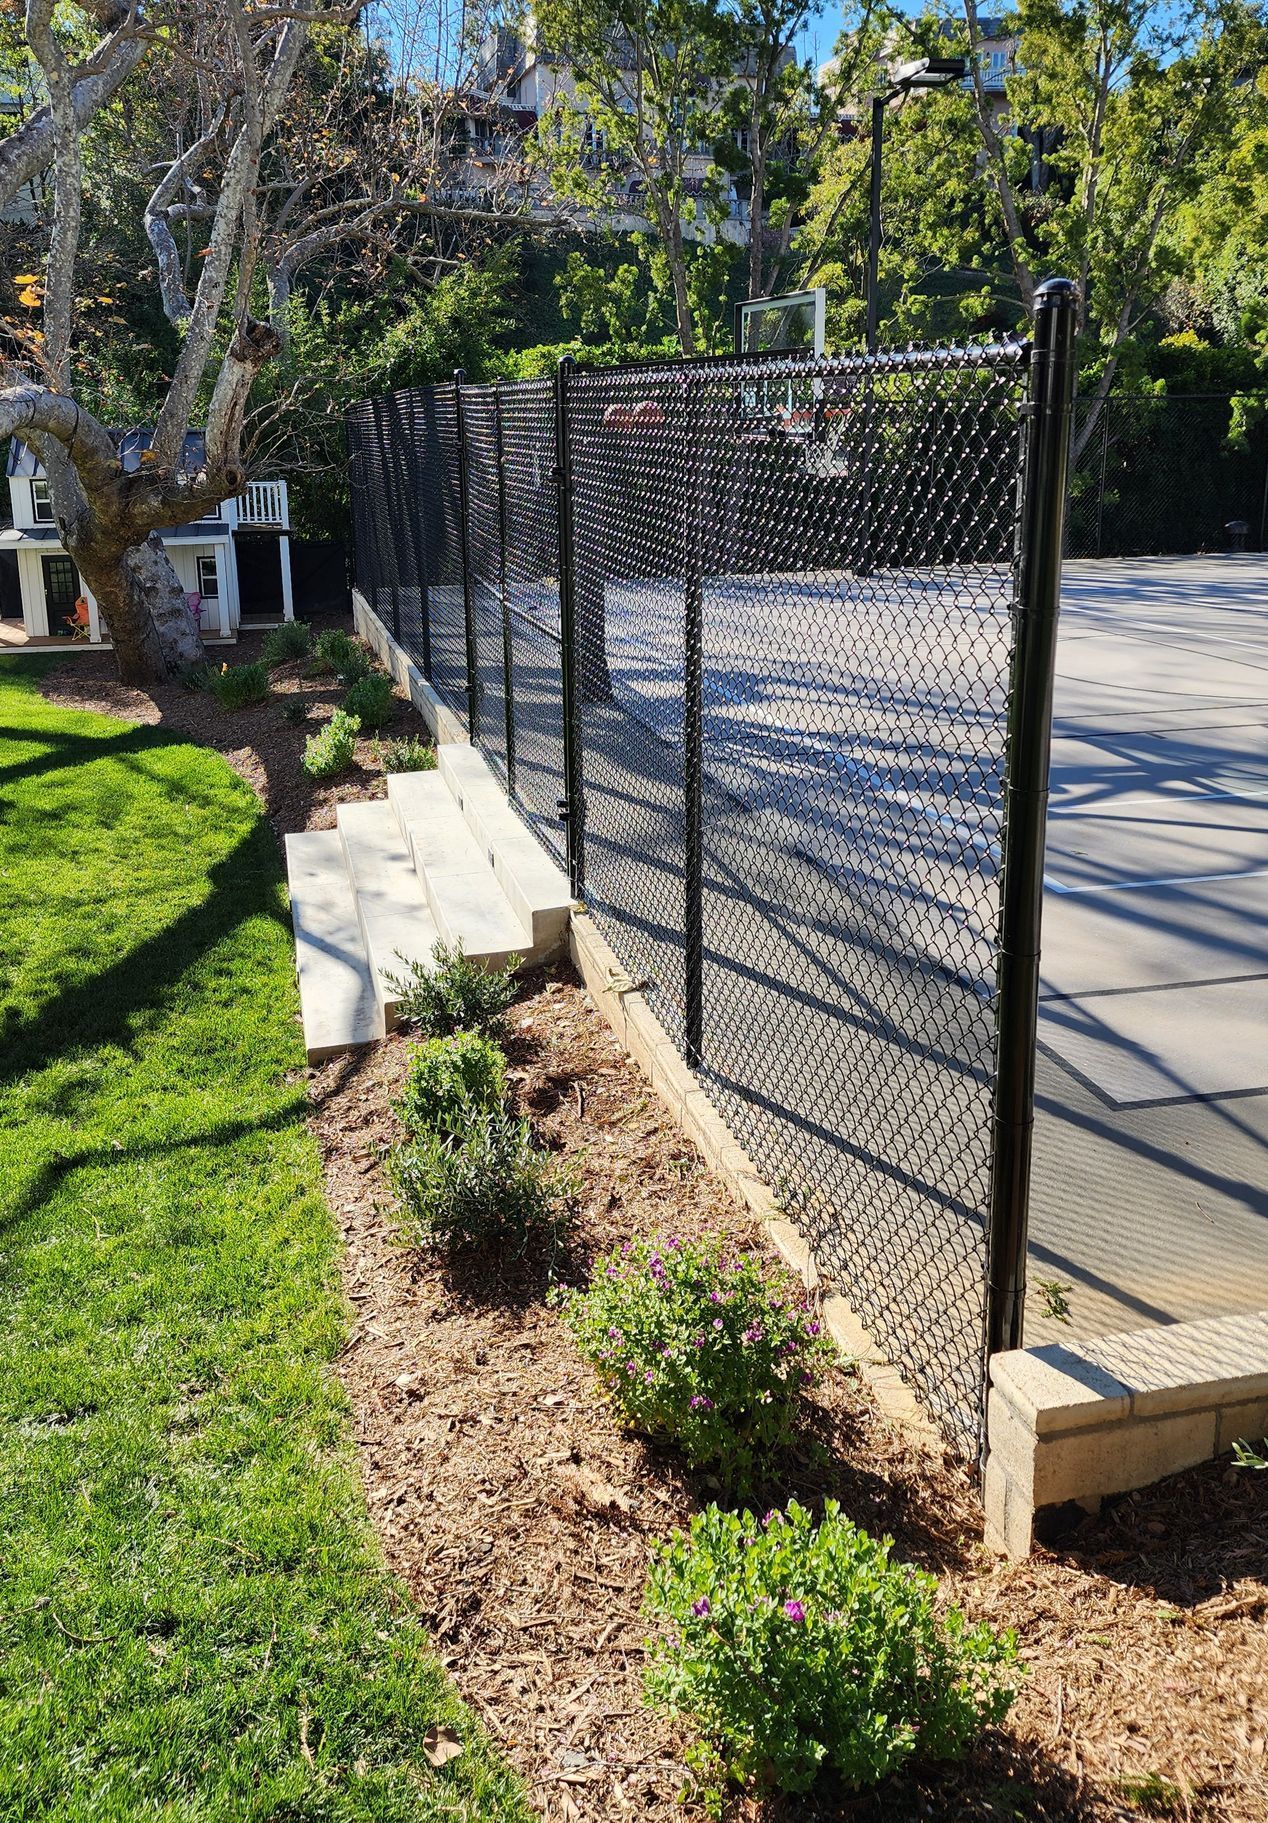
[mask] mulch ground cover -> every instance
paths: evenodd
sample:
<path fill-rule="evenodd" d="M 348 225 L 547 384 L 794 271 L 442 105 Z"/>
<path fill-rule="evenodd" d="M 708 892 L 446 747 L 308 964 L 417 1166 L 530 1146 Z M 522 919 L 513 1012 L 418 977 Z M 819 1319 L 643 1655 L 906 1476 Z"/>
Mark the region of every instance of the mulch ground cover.
<path fill-rule="evenodd" d="M 724 1234 L 741 1246 L 761 1239 L 681 1136 L 570 970 L 565 965 L 528 975 L 512 1012 L 509 1056 L 515 1096 L 543 1142 L 572 1162 L 579 1187 L 569 1238 L 553 1256 L 454 1270 L 402 1241 L 382 1172 L 382 1149 L 399 1135 L 389 1105 L 405 1069 L 408 1041 L 401 1036 L 312 1070 L 309 1088 L 331 1203 L 344 1233 L 346 1289 L 354 1316 L 339 1366 L 352 1405 L 368 1500 L 390 1565 L 407 1586 L 459 1688 L 527 1781 L 543 1816 L 564 1821 L 682 1816 L 690 1731 L 643 1706 L 641 1594 L 650 1549 L 718 1490 L 620 1428 L 545 1297 L 552 1281 L 581 1282 L 593 1255 L 635 1233 Z M 1012 1566 L 984 1551 L 978 1502 L 966 1473 L 893 1427 L 854 1377 L 842 1371 L 813 1399 L 805 1435 L 790 1439 L 760 1503 L 838 1498 L 850 1516 L 941 1577 L 946 1594 L 973 1618 L 1016 1629 L 1027 1674 L 1013 1715 L 959 1767 L 926 1770 L 867 1794 L 828 1793 L 794 1802 L 735 1800 L 735 1820 L 965 1818 L 1103 1819 L 1156 1816 L 1238 1823 L 1268 1820 L 1268 1476 L 1215 1462 L 1118 1502 L 1056 1550 Z M 164 722 L 219 749 L 258 787 L 278 831 L 331 825 L 335 800 L 383 793 L 368 742 L 354 775 L 318 789 L 298 772 L 304 732 L 281 721 L 277 702 L 233 715 L 178 689 L 125 694 L 85 669 L 97 659 L 69 664 L 45 686 L 64 701 Z M 277 687 L 311 691 L 316 709 L 339 700 L 332 682 L 301 680 L 299 665 Z"/>

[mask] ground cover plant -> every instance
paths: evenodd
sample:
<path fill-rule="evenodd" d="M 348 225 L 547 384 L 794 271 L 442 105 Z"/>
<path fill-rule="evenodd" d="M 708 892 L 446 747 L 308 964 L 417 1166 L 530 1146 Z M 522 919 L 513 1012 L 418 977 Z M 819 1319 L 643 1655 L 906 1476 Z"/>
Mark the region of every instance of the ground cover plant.
<path fill-rule="evenodd" d="M 448 1039 L 430 1039 L 413 1048 L 403 1090 L 392 1105 L 408 1133 L 458 1136 L 471 1117 L 503 1107 L 507 1088 L 505 1056 L 498 1045 L 473 1032 L 461 1032 Z"/>
<path fill-rule="evenodd" d="M 436 769 L 437 761 L 435 750 L 432 745 L 416 736 L 411 735 L 380 743 L 376 748 L 376 755 L 385 773 L 394 773 L 432 770 Z"/>
<path fill-rule="evenodd" d="M 359 720 L 342 709 L 336 709 L 324 727 L 307 739 L 302 762 L 303 769 L 312 779 L 323 779 L 336 776 L 350 767 L 355 755 L 356 738 L 360 730 Z"/>
<path fill-rule="evenodd" d="M 261 645 L 261 659 L 271 669 L 308 656 L 312 648 L 311 630 L 306 622 L 293 620 L 270 629 L 265 635 Z"/>
<path fill-rule="evenodd" d="M 486 1032 L 495 1038 L 502 1032 L 504 1015 L 515 995 L 515 974 L 520 960 L 513 956 L 502 970 L 487 970 L 465 956 L 460 943 L 449 945 L 439 941 L 433 948 L 430 966 L 414 964 L 400 977 L 389 976 L 389 983 L 398 997 L 398 1019 L 429 1036 L 442 1036 L 461 1030 Z"/>
<path fill-rule="evenodd" d="M 482 1247 L 494 1242 L 521 1254 L 531 1241 L 556 1234 L 565 1220 L 570 1181 L 551 1154 L 534 1142 L 530 1123 L 505 1107 L 482 1108 L 470 1103 L 456 1133 L 428 1132 L 394 1148 L 389 1160 L 389 1179 L 399 1199 L 405 1235 L 422 1245 L 447 1250 Z"/>
<path fill-rule="evenodd" d="M 312 669 L 319 674 L 332 672 L 346 689 L 370 674 L 372 667 L 371 660 L 363 647 L 342 628 L 332 628 L 323 632 L 316 641 Z"/>
<path fill-rule="evenodd" d="M 354 682 L 347 692 L 343 707 L 350 714 L 356 717 L 363 728 L 379 732 L 390 717 L 394 707 L 393 682 L 385 672 L 370 672 Z"/>
<path fill-rule="evenodd" d="M 891 1557 L 891 1540 L 874 1541 L 829 1501 L 821 1523 L 795 1501 L 760 1518 L 709 1506 L 654 1552 L 646 1607 L 659 1630 L 646 1672 L 649 1695 L 699 1724 L 720 1772 L 738 1781 L 794 1793 L 806 1791 L 828 1769 L 849 1789 L 876 1784 L 917 1756 L 930 1762 L 959 1758 L 985 1726 L 1001 1721 L 1012 1704 L 1016 1681 L 1016 1641 L 983 1625 L 969 1626 L 956 1609 L 937 1611 L 937 1579 Z M 712 1788 L 711 1808 L 720 1809 L 721 1789 Z"/>
<path fill-rule="evenodd" d="M 16 1818 L 313 1819 L 524 1823 L 528 1807 L 445 1682 L 419 1625 L 382 1569 L 347 1440 L 345 1400 L 329 1365 L 347 1338 L 334 1227 L 309 1129 L 279 850 L 255 797 L 222 759 L 165 731 L 56 707 L 37 693 L 37 663 L 0 661 L 0 917 L 4 930 L 0 1124 L 23 1143 L 0 1146 L 1 1310 L 0 1373 L 0 1813 Z M 428 1725 L 452 1731 L 462 1750 L 442 1771 L 427 1759 Z"/>
<path fill-rule="evenodd" d="M 209 667 L 206 678 L 206 687 L 223 709 L 234 711 L 262 702 L 269 695 L 268 667 L 262 660 L 251 663 L 232 666 L 225 664 L 218 670 Z"/>
<path fill-rule="evenodd" d="M 803 1391 L 816 1382 L 835 1356 L 803 1289 L 752 1252 L 739 1251 L 721 1237 L 693 1243 L 672 1235 L 663 1239 L 627 1241 L 596 1262 L 589 1287 L 561 1294 L 565 1320 L 618 1412 L 637 1430 L 675 1442 L 690 1464 L 716 1466 L 728 1484 L 744 1483 L 767 1466 L 776 1447 L 788 1439 Z"/>

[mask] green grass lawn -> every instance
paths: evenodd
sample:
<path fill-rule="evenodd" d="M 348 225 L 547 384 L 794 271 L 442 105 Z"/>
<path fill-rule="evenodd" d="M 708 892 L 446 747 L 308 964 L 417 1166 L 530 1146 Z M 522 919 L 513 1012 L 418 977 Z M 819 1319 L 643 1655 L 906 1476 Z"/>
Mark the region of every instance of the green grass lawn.
<path fill-rule="evenodd" d="M 218 756 L 151 729 L 52 707 L 37 693 L 39 662 L 0 660 L 0 1469 L 0 1817 L 32 1819 L 524 1819 L 522 1794 L 459 1705 L 378 1557 L 356 1474 L 341 1392 L 329 1362 L 347 1333 L 337 1274 L 337 1238 L 306 1117 L 290 938 L 276 842 L 251 793 Z M 436 1721 L 457 1727 L 466 1747 L 442 1772 L 427 1766 L 421 1736 Z"/>

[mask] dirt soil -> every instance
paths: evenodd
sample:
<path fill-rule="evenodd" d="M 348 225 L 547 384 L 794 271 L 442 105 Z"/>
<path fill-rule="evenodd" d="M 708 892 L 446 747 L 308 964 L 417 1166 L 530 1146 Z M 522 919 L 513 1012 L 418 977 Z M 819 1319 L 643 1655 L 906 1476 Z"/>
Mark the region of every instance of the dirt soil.
<path fill-rule="evenodd" d="M 641 1704 L 644 1628 L 639 1611 L 648 1550 L 717 1490 L 619 1428 L 545 1297 L 551 1277 L 577 1282 L 595 1253 L 634 1233 L 725 1233 L 741 1246 L 761 1239 L 678 1131 L 566 965 L 528 976 L 513 1012 L 512 1083 L 541 1140 L 574 1162 L 582 1188 L 566 1249 L 481 1274 L 456 1275 L 401 1242 L 380 1167 L 383 1148 L 398 1135 L 389 1104 L 406 1066 L 407 1041 L 399 1037 L 310 1071 L 310 1096 L 331 1199 L 346 1240 L 345 1281 L 355 1320 L 338 1365 L 352 1403 L 368 1498 L 390 1564 L 408 1588 L 459 1688 L 524 1777 L 542 1814 L 561 1823 L 682 1817 L 689 1729 L 656 1716 Z M 1268 1476 L 1214 1462 L 1119 1502 L 1056 1550 L 1012 1566 L 985 1552 L 974 1488 L 956 1464 L 929 1458 L 874 1407 L 861 1383 L 842 1371 L 814 1401 L 806 1436 L 792 1440 L 761 1502 L 838 1500 L 866 1528 L 894 1534 L 900 1552 L 934 1571 L 969 1616 L 1016 1629 L 1027 1674 L 1016 1708 L 961 1767 L 926 1770 L 864 1795 L 833 1793 L 789 1803 L 735 1800 L 734 1823 L 844 1818 L 866 1823 L 999 1818 L 1101 1820 L 1159 1816 L 1214 1823 L 1268 1823 Z M 277 832 L 332 824 L 334 799 L 383 794 L 368 743 L 359 770 L 333 788 L 309 786 L 297 767 L 304 731 L 283 723 L 276 703 L 231 715 L 178 689 L 123 693 L 91 659 L 69 663 L 45 683 L 57 700 L 163 723 L 221 750 L 262 794 Z M 333 705 L 334 686 L 297 677 L 280 682 Z M 397 734 L 414 718 L 402 705 Z"/>

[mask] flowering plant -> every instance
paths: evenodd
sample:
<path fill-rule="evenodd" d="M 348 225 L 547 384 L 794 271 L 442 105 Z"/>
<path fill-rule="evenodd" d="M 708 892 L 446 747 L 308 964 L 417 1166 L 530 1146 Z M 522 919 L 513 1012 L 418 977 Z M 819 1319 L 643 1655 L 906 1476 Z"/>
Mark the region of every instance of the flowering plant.
<path fill-rule="evenodd" d="M 688 1244 L 672 1236 L 660 1241 L 629 1241 L 596 1263 L 590 1288 L 564 1294 L 565 1320 L 617 1408 L 635 1428 L 676 1441 L 692 1465 L 717 1464 L 729 1482 L 743 1481 L 786 1435 L 801 1390 L 816 1380 L 833 1352 L 802 1291 L 784 1274 L 771 1273 L 754 1254 L 738 1254 L 720 1243 Z"/>
<path fill-rule="evenodd" d="M 806 1791 L 824 1768 L 831 1768 L 849 1788 L 876 1783 L 913 1758 L 942 1760 L 960 1757 L 983 1726 L 1001 1721 L 1014 1699 L 1017 1679 L 1015 1637 L 968 1624 L 955 1608 L 937 1611 L 935 1578 L 891 1557 L 892 1540 L 873 1540 L 828 1502 L 821 1524 L 795 1502 L 762 1518 L 708 1508 L 654 1552 L 645 1610 L 661 1629 L 651 1644 L 646 1680 L 649 1699 L 695 1719 L 708 1743 L 699 1758 L 732 1778 L 790 1792 Z"/>

